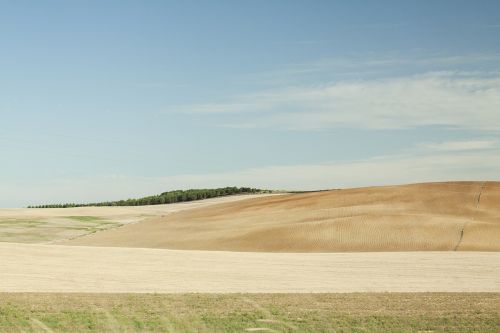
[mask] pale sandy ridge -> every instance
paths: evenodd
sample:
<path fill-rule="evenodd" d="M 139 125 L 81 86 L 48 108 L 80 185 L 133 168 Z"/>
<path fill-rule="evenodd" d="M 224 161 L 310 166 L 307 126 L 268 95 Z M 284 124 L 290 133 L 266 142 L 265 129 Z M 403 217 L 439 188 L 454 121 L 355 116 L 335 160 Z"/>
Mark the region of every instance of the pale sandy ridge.
<path fill-rule="evenodd" d="M 500 253 L 468 252 L 315 253 L 250 253 L 207 251 L 187 251 L 132 248 L 112 248 L 0 243 L 0 292 L 40 292 L 153 293 L 175 293 L 198 292 L 215 293 L 250 292 L 255 293 L 328 292 L 500 292 Z"/>
<path fill-rule="evenodd" d="M 137 224 L 93 234 L 63 244 L 76 245 L 162 248 L 169 249 L 268 252 L 420 251 L 500 251 L 500 182 L 450 182 L 362 188 L 282 195 L 252 199 L 179 212 L 163 217 L 153 218 Z"/>

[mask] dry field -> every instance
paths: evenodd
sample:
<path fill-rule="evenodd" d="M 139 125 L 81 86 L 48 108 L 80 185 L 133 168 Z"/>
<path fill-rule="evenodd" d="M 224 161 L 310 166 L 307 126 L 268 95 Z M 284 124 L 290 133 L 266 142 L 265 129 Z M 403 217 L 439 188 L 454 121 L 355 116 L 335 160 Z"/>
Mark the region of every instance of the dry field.
<path fill-rule="evenodd" d="M 60 243 L 68 245 L 139 247 L 174 249 L 273 252 L 412 251 L 500 251 L 500 182 L 449 182 L 363 188 L 270 196 L 209 206 L 175 213 L 162 217 L 150 218 L 140 223 L 128 225 Z"/>
<path fill-rule="evenodd" d="M 266 293 L 321 292 L 496 292 L 500 292 L 500 252 L 422 252 L 330 253 L 268 253 L 168 250 L 160 249 L 81 247 L 0 243 L 0 292 L 91 292 L 102 293 L 123 292 L 146 293 L 180 293 L 199 292 L 222 293 Z"/>

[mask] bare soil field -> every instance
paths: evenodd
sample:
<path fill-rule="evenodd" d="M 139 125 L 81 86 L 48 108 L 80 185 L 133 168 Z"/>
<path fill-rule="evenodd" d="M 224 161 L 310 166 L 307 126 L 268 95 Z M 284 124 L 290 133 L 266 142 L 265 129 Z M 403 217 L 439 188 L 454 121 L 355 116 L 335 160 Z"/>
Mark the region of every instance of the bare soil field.
<path fill-rule="evenodd" d="M 0 209 L 0 242 L 43 243 L 49 243 L 60 240 L 69 239 L 124 225 L 141 221 L 153 217 L 161 217 L 172 213 L 195 208 L 207 207 L 216 204 L 232 202 L 245 199 L 261 197 L 263 195 L 241 195 L 222 197 L 191 202 L 187 202 L 163 205 L 124 207 L 89 207 L 67 208 L 27 209 Z"/>
<path fill-rule="evenodd" d="M 2 293 L 0 297 L 0 332 L 180 332 L 219 332 L 299 332 L 303 333 L 362 332 L 497 332 L 500 319 L 500 294 L 482 293 L 377 293 L 333 294 L 131 294 L 74 294 Z"/>
<path fill-rule="evenodd" d="M 278 195 L 263 197 L 188 210 L 101 232 L 60 243 L 68 245 L 139 247 L 194 250 L 207 250 L 275 252 L 408 251 L 500 251 L 500 182 L 447 182 L 364 188 Z"/>
<path fill-rule="evenodd" d="M 500 292 L 500 252 L 434 252 L 318 253 L 266 253 L 174 250 L 133 248 L 91 247 L 0 243 L 0 292 L 84 292 L 107 293 L 121 292 L 132 293 L 187 293 L 191 292 L 214 293 L 257 293 L 396 292 Z"/>

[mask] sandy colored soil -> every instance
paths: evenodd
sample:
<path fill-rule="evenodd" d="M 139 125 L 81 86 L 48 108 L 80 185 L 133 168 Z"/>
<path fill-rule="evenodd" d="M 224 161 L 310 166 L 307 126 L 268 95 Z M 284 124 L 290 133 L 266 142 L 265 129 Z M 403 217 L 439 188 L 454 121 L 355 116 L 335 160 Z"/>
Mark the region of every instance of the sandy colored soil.
<path fill-rule="evenodd" d="M 149 219 L 143 222 L 97 233 L 69 241 L 62 244 L 76 245 L 138 247 L 195 250 L 213 250 L 267 252 L 322 252 L 369 251 L 500 251 L 500 182 L 448 182 L 364 188 L 272 196 L 222 204 L 178 212 L 167 216 Z"/>
<path fill-rule="evenodd" d="M 432 252 L 324 253 L 267 253 L 165 250 L 161 249 L 113 248 L 0 243 L 0 292 L 80 292 L 175 293 L 198 292 L 216 293 L 253 292 L 257 293 L 322 292 L 484 292 L 500 292 L 500 252 Z"/>
<path fill-rule="evenodd" d="M 161 205 L 126 207 L 87 207 L 55 209 L 0 209 L 0 242 L 45 243 L 69 239 L 131 223 L 135 223 L 153 217 L 161 217 L 173 213 L 196 208 L 208 207 L 215 204 L 226 203 L 264 196 L 263 195 L 241 195 L 216 198 L 198 201 Z"/>

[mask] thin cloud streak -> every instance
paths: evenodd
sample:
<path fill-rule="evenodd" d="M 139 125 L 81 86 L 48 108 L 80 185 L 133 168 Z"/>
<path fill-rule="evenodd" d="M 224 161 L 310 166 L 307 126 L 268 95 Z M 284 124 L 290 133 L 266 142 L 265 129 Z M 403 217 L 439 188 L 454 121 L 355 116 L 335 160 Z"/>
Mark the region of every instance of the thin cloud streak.
<path fill-rule="evenodd" d="M 389 73 L 400 70 L 407 71 L 410 69 L 418 69 L 417 74 L 434 67 L 434 70 L 441 70 L 458 69 L 464 66 L 476 65 L 478 64 L 489 65 L 496 69 L 500 60 L 500 54 L 485 54 L 475 53 L 460 55 L 450 55 L 442 54 L 420 55 L 418 50 L 413 52 L 416 54 L 408 55 L 392 54 L 376 57 L 369 57 L 354 54 L 349 57 L 341 57 L 325 58 L 303 63 L 288 64 L 277 70 L 254 74 L 247 77 L 245 81 L 257 83 L 264 83 L 268 84 L 274 82 L 285 84 L 288 82 L 300 81 L 309 76 L 317 77 L 317 75 L 326 75 L 332 78 L 339 78 L 360 77 L 377 75 L 382 77 Z"/>
<path fill-rule="evenodd" d="M 454 151 L 477 150 L 492 149 L 498 147 L 498 142 L 495 140 L 462 140 L 460 141 L 452 141 L 424 143 L 420 144 L 419 146 L 425 149 L 433 151 Z"/>

